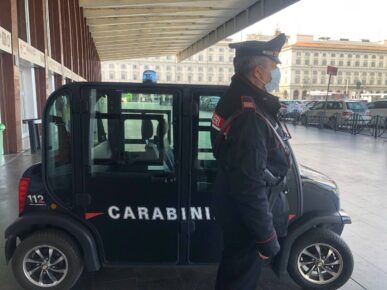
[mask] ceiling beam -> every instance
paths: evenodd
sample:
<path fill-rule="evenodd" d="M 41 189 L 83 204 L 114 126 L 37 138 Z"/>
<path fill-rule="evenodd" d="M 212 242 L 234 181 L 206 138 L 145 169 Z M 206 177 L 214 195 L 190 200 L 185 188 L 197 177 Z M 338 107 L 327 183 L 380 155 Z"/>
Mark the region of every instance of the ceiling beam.
<path fill-rule="evenodd" d="M 131 42 L 139 40 L 140 39 L 136 37 L 130 38 L 132 37 L 122 36 L 121 37 L 105 38 L 97 39 L 93 39 L 96 44 L 97 47 L 99 44 L 114 43 L 122 41 L 126 41 Z M 193 36 L 179 35 L 181 36 L 171 35 L 162 35 L 164 36 L 159 36 L 156 41 L 164 40 L 168 40 L 172 42 L 176 40 L 183 40 L 192 41 Z M 144 40 L 151 41 L 155 42 L 155 37 L 151 35 L 152 36 L 142 37 L 141 36 L 141 40 Z"/>
<path fill-rule="evenodd" d="M 134 47 L 145 47 L 145 48 L 153 46 L 164 47 L 164 46 L 171 47 L 185 47 L 187 46 L 189 42 L 186 42 L 178 44 L 174 43 L 175 44 L 171 46 L 171 43 L 169 42 L 161 43 L 157 42 L 156 46 L 154 42 L 142 43 L 132 43 L 128 42 L 126 43 L 116 43 L 101 45 L 97 46 L 98 51 L 103 51 L 104 49 L 115 48 Z"/>
<path fill-rule="evenodd" d="M 208 24 L 206 24 L 191 22 L 171 23 L 165 22 L 166 23 L 161 23 L 139 24 L 132 24 L 104 26 L 90 27 L 90 31 L 93 33 L 99 33 L 116 31 L 129 31 L 136 30 L 157 28 L 158 29 L 170 29 L 168 30 L 176 29 L 180 29 L 183 27 L 189 27 L 189 30 L 196 29 L 211 30 L 208 28 Z"/>
<path fill-rule="evenodd" d="M 176 37 L 181 37 L 193 39 L 191 38 L 196 37 L 201 34 L 199 33 L 185 33 L 179 32 L 177 33 L 172 31 L 170 32 L 145 33 L 141 34 L 142 33 L 130 34 L 113 34 L 109 35 L 109 34 L 98 36 L 93 36 L 94 41 L 97 42 L 100 40 L 113 39 L 117 39 L 125 37 L 127 38 L 144 39 L 149 39 L 150 36 L 156 43 L 158 39 L 166 38 L 165 37 L 171 38 Z"/>
<path fill-rule="evenodd" d="M 205 4 L 217 2 L 213 0 L 156 0 L 158 1 L 152 0 L 80 0 L 80 6 L 86 8 L 104 8 L 111 7 L 134 6 L 153 5 L 158 4 L 156 5 L 167 4 L 176 4 L 197 2 Z"/>
<path fill-rule="evenodd" d="M 159 23 L 168 22 L 168 23 L 192 21 L 198 21 L 198 23 L 213 23 L 215 19 L 217 20 L 224 19 L 227 17 L 217 16 L 211 16 L 197 15 L 193 16 L 185 15 L 184 16 L 180 15 L 171 15 L 167 16 L 157 16 L 123 17 L 119 17 L 97 18 L 87 19 L 87 23 L 90 28 L 101 26 L 119 25 L 130 24 L 153 23 Z"/>
<path fill-rule="evenodd" d="M 93 39 L 97 40 L 97 39 L 109 37 L 132 36 L 139 36 L 140 39 L 142 36 L 151 35 L 155 35 L 155 41 L 157 41 L 158 36 L 165 35 L 179 35 L 177 34 L 186 35 L 190 35 L 192 36 L 197 35 L 201 35 L 203 30 L 204 31 L 208 31 L 208 29 L 192 29 L 194 30 L 186 29 L 172 29 L 174 30 L 166 29 L 148 29 L 144 30 L 136 29 L 138 30 L 130 31 L 117 31 L 103 32 L 93 33 L 92 35 Z"/>
<path fill-rule="evenodd" d="M 103 60 L 110 59 L 116 59 L 135 58 L 140 58 L 151 57 L 151 56 L 155 57 L 169 55 L 175 55 L 175 52 L 170 52 L 166 51 L 164 52 L 155 51 L 151 52 L 132 52 L 124 53 L 108 54 L 102 55 L 99 57 Z"/>
<path fill-rule="evenodd" d="M 122 47 L 98 49 L 98 53 L 100 54 L 109 53 L 119 52 L 132 51 L 138 50 L 139 51 L 158 50 L 162 51 L 166 50 L 177 51 L 183 47 L 181 46 L 175 46 L 171 47 L 167 46 L 150 46 L 146 47 L 140 46 L 142 47 L 137 47 L 131 46 L 133 47 Z"/>
<path fill-rule="evenodd" d="M 154 7 L 146 8 L 140 7 L 142 8 L 114 8 L 100 9 L 96 8 L 88 9 L 84 9 L 84 16 L 87 18 L 100 18 L 113 17 L 143 15 L 153 15 L 155 16 L 163 14 L 167 14 L 176 13 L 180 14 L 184 13 L 197 14 L 202 14 L 206 12 L 221 12 L 232 11 L 236 9 L 224 8 L 202 7 Z"/>
<path fill-rule="evenodd" d="M 100 44 L 97 46 L 98 50 L 100 49 L 109 48 L 122 47 L 126 47 L 133 44 L 137 46 L 143 45 L 154 44 L 155 42 L 154 40 L 145 41 L 139 40 L 141 41 L 131 42 L 127 41 L 123 42 L 124 41 L 120 42 L 115 41 L 114 43 L 106 43 Z M 166 45 L 170 44 L 173 45 L 175 44 L 186 45 L 190 43 L 190 41 L 186 40 L 174 40 L 172 43 L 170 40 L 166 40 L 160 41 L 160 40 L 156 43 L 159 45 Z"/>

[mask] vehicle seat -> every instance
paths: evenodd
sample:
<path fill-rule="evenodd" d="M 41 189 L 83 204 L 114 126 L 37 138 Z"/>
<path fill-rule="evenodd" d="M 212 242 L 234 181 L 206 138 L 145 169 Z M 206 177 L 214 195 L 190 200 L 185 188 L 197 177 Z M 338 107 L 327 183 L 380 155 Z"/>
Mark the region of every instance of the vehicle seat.
<path fill-rule="evenodd" d="M 158 125 L 157 130 L 157 140 L 160 141 L 156 144 L 160 144 L 164 145 L 159 147 L 159 151 L 162 152 L 163 159 L 164 163 L 164 167 L 169 171 L 174 171 L 174 156 L 173 152 L 169 143 L 168 136 L 169 127 L 167 122 L 163 119 Z"/>
<path fill-rule="evenodd" d="M 150 140 L 153 136 L 154 129 L 153 128 L 153 124 L 151 120 L 149 119 L 143 119 L 142 122 L 141 129 L 142 139 L 145 143 L 145 149 L 144 160 L 158 160 L 159 158 L 159 151 L 156 145 Z"/>

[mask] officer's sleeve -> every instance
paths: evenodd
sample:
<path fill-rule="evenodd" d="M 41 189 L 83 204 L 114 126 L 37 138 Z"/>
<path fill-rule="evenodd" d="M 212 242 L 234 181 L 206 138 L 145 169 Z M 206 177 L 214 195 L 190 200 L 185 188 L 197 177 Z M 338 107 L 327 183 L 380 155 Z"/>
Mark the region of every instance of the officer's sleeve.
<path fill-rule="evenodd" d="M 242 217 L 245 225 L 257 242 L 260 252 L 266 256 L 272 256 L 276 255 L 280 248 L 275 230 L 273 226 L 272 215 L 269 209 L 266 184 L 264 179 L 263 172 L 266 167 L 266 163 L 268 152 L 268 147 L 270 134 L 268 126 L 252 112 L 248 112 L 239 118 L 238 123 L 233 126 L 232 130 L 237 130 L 229 134 L 235 136 L 233 148 L 236 152 L 229 152 L 228 157 L 228 163 L 230 170 L 230 191 L 228 191 Z"/>

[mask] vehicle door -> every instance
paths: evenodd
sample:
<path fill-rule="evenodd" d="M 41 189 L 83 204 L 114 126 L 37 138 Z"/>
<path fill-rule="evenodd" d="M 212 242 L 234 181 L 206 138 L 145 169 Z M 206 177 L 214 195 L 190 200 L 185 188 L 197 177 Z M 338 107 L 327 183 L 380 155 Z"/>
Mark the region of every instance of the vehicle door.
<path fill-rule="evenodd" d="M 188 255 L 189 259 L 188 263 L 194 264 L 211 263 L 218 262 L 220 258 L 222 247 L 222 238 L 220 228 L 216 225 L 214 214 L 211 209 L 213 193 L 212 193 L 217 171 L 217 165 L 213 155 L 210 137 L 211 118 L 217 102 L 224 93 L 226 89 L 221 87 L 217 89 L 213 88 L 192 89 L 190 94 L 191 96 L 192 117 L 190 121 L 192 130 L 192 137 L 188 154 L 190 155 L 190 181 L 189 204 L 191 215 L 191 229 L 189 239 Z M 212 106 L 203 107 L 199 105 L 209 99 L 212 99 Z"/>
<path fill-rule="evenodd" d="M 311 108 L 310 109 L 308 115 L 309 119 L 308 121 L 312 123 L 318 123 L 319 121 L 319 119 L 318 119 L 324 112 L 325 102 L 318 102 Z"/>
<path fill-rule="evenodd" d="M 96 86 L 86 85 L 81 89 L 83 111 L 82 115 L 83 167 L 84 185 L 82 197 L 85 201 L 84 218 L 98 237 L 106 264 L 136 264 L 153 263 L 176 264 L 179 258 L 179 233 L 180 211 L 179 194 L 180 172 L 179 162 L 180 154 L 180 141 L 179 137 L 181 90 L 132 84 L 114 85 L 101 84 Z"/>
<path fill-rule="evenodd" d="M 210 138 L 210 130 L 213 111 L 209 111 L 202 109 L 196 110 L 203 99 L 213 96 L 217 96 L 222 97 L 225 89 L 206 88 L 193 90 L 191 94 L 193 111 L 192 122 L 192 139 L 190 148 L 191 160 L 190 189 L 189 204 L 191 211 L 191 230 L 189 240 L 189 263 L 209 263 L 218 262 L 221 254 L 222 246 L 222 236 L 219 226 L 216 224 L 214 214 L 211 209 L 213 194 L 213 188 L 217 172 L 217 165 L 213 153 Z M 301 182 L 296 159 L 292 156 L 294 162 L 292 168 L 288 171 L 287 182 L 288 199 L 290 208 L 289 219 L 292 221 L 301 216 L 302 210 L 302 193 Z"/>
<path fill-rule="evenodd" d="M 374 105 L 373 115 L 378 116 L 380 116 L 384 118 L 387 118 L 387 101 L 377 101 L 379 102 L 375 102 Z"/>

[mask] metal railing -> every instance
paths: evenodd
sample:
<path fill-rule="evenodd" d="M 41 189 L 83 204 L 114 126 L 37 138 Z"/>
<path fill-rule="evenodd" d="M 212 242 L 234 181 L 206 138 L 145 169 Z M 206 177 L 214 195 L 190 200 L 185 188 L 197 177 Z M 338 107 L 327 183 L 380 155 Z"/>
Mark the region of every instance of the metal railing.
<path fill-rule="evenodd" d="M 358 134 L 363 135 L 371 136 L 375 138 L 387 138 L 387 117 L 379 116 L 366 116 L 358 114 L 354 114 L 345 116 L 339 113 L 329 116 L 325 116 L 323 112 L 319 112 L 319 114 L 312 114 L 312 112 L 305 112 L 303 115 L 297 112 L 293 112 L 280 117 L 282 121 L 295 124 L 295 125 L 300 124 L 307 127 L 312 126 L 320 128 L 327 128 L 336 131 L 348 132 L 354 135 Z"/>

